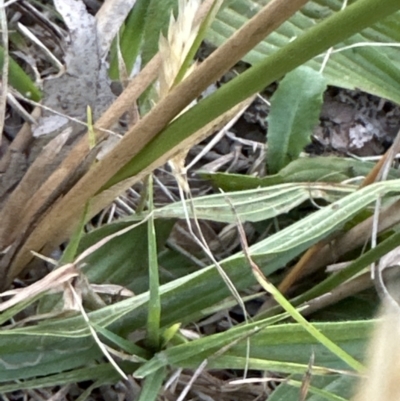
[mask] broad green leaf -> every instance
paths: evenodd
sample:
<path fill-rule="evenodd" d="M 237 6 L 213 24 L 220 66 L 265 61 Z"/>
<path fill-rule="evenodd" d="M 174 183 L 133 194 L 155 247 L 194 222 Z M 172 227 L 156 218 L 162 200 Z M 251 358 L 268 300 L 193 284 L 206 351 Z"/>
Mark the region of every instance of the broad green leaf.
<path fill-rule="evenodd" d="M 143 224 L 121 236 L 114 238 L 86 259 L 86 266 L 82 269 L 92 283 L 104 283 L 104 282 L 121 285 L 130 289 L 136 293 L 142 292 L 148 290 L 148 271 L 149 261 L 147 252 L 148 246 L 146 224 Z M 83 237 L 79 247 L 79 252 L 81 252 L 105 237 L 121 230 L 132 224 L 132 222 L 123 221 L 116 222 L 106 225 L 99 229 L 93 231 Z M 159 249 L 163 246 L 169 234 L 174 222 L 170 220 L 156 221 L 156 228 L 157 238 Z M 164 282 L 171 278 L 164 274 L 161 277 L 161 281 Z"/>
<path fill-rule="evenodd" d="M 92 339 L 88 336 L 75 341 L 60 337 L 25 335 L 19 335 L 10 330 L 4 330 L 0 332 L 1 343 L 0 348 L 0 382 L 49 375 L 85 365 L 88 361 L 92 361 L 100 355 L 100 351 Z"/>
<path fill-rule="evenodd" d="M 157 0 L 150 0 L 147 11 L 144 32 L 142 51 L 142 55 L 143 63 L 145 64 L 157 53 L 158 49 L 159 35 L 161 33 L 165 34 L 169 23 L 171 12 L 176 9 L 178 2 L 175 0 L 164 0 L 161 2 Z"/>
<path fill-rule="evenodd" d="M 322 209 L 312 214 L 272 236 L 251 247 L 251 254 L 266 274 L 270 274 L 287 263 L 310 246 L 340 227 L 349 219 L 382 194 L 392 191 L 400 191 L 400 185 L 398 180 L 375 184 L 349 195 L 333 204 Z M 185 320 L 185 316 L 189 316 L 220 301 L 230 294 L 212 265 L 164 285 L 160 289 L 163 307 L 162 324 L 166 325 Z M 244 261 L 243 253 L 239 253 L 225 260 L 221 263 L 226 272 L 240 290 L 255 282 Z M 141 307 L 131 314 L 127 322 L 118 324 L 118 329 L 123 331 L 141 327 L 144 323 L 142 312 L 138 312 L 144 306 L 145 300 L 141 299 Z M 118 316 L 128 312 L 130 302 L 139 302 L 139 297 L 124 301 L 119 306 L 126 305 L 126 312 L 113 312 L 115 322 Z M 104 316 L 105 320 L 111 323 L 111 316 Z"/>
<path fill-rule="evenodd" d="M 269 274 L 289 261 L 311 245 L 332 232 L 371 202 L 386 192 L 399 191 L 400 185 L 398 180 L 375 184 L 349 195 L 333 204 L 322 209 L 308 216 L 304 219 L 251 247 L 251 253 L 256 261 L 264 269 L 264 273 Z M 228 291 L 219 280 L 218 275 L 214 268 L 211 266 L 164 285 L 160 288 L 163 304 L 163 324 L 170 324 L 174 322 L 184 320 L 184 316 L 208 307 L 221 300 L 228 295 Z M 93 316 L 104 324 L 111 324 L 130 311 L 144 304 L 148 295 L 142 294 L 131 299 L 119 303 L 116 310 L 111 306 L 97 312 L 93 312 Z M 242 288 L 254 282 L 249 270 L 243 275 L 243 269 L 247 269 L 243 262 L 244 258 L 241 252 L 221 262 L 227 273 L 238 287 Z M 134 319 L 130 319 L 129 325 L 132 329 L 143 326 L 143 316 L 137 315 Z M 48 333 L 52 330 L 63 331 L 62 327 L 42 324 L 40 330 L 46 329 Z M 69 322 L 68 329 L 70 336 L 73 325 Z M 109 308 L 114 311 L 109 314 L 105 311 Z"/>
<path fill-rule="evenodd" d="M 276 173 L 286 166 L 292 161 L 297 159 L 305 146 L 311 142 L 311 136 L 313 128 L 317 125 L 323 101 L 323 94 L 326 89 L 326 83 L 322 74 L 315 71 L 308 67 L 301 66 L 286 75 L 281 81 L 278 88 L 271 98 L 271 106 L 268 118 L 267 153 L 267 159 L 268 169 L 270 173 Z"/>
<path fill-rule="evenodd" d="M 243 222 L 248 221 L 255 222 L 275 217 L 281 214 L 288 212 L 305 201 L 311 199 L 324 199 L 330 201 L 344 196 L 354 191 L 356 187 L 347 185 L 313 184 L 284 184 L 271 187 L 242 191 L 216 194 L 195 198 L 189 201 L 185 201 L 186 205 L 185 209 L 182 202 L 176 202 L 154 211 L 155 217 L 160 218 L 185 218 L 185 214 L 184 210 L 187 209 L 190 217 L 228 223 L 232 223 L 236 222 L 236 214 Z M 232 204 L 236 213 L 232 211 Z M 193 208 L 196 215 L 194 217 Z"/>
<path fill-rule="evenodd" d="M 235 327 L 225 332 L 207 336 L 184 344 L 171 347 L 157 354 L 135 372 L 135 377 L 145 377 L 164 366 L 186 367 L 194 368 L 207 358 L 210 368 L 229 369 L 244 369 L 246 356 L 248 351 L 246 341 L 242 341 L 248 336 L 250 340 L 249 357 L 253 359 L 254 365 L 258 364 L 258 368 L 264 363 L 275 369 L 279 367 L 284 370 L 280 372 L 300 371 L 302 365 L 304 374 L 313 351 L 315 355 L 316 374 L 324 375 L 329 373 L 327 368 L 336 369 L 348 369 L 347 365 L 329 351 L 309 334 L 298 324 L 280 324 L 262 328 L 262 322 Z M 356 321 L 358 322 L 318 323 L 314 325 L 316 329 L 345 349 L 350 354 L 357 358 L 362 357 L 366 340 L 370 334 L 372 326 L 371 321 Z M 218 351 L 225 347 L 226 349 L 220 361 Z M 222 365 L 221 361 L 225 361 L 226 365 Z"/>
<path fill-rule="evenodd" d="M 87 324 L 79 314 L 77 317 L 49 320 L 39 323 L 35 326 L 0 330 L 0 382 L 19 379 L 28 379 L 34 377 L 53 374 L 88 365 L 102 357 L 102 353 L 88 329 Z M 94 327 L 106 327 L 148 301 L 147 295 L 142 294 L 128 300 L 128 304 L 124 301 L 99 310 L 100 314 L 95 316 L 90 312 L 89 317 Z M 125 363 L 132 369 L 133 363 Z M 90 379 L 96 379 L 95 372 Z M 80 381 L 75 377 L 73 381 Z M 114 367 L 110 368 L 116 373 Z"/>
<path fill-rule="evenodd" d="M 358 160 L 354 159 L 329 156 L 327 157 L 310 157 L 300 158 L 292 162 L 276 174 L 267 176 L 262 178 L 226 173 L 200 173 L 201 176 L 210 180 L 216 186 L 226 191 L 241 190 L 268 186 L 292 182 L 308 182 L 312 183 L 319 182 L 339 182 L 359 177 L 363 178 L 370 172 L 375 165 L 375 163 Z M 400 178 L 399 170 L 391 168 L 389 172 L 388 179 L 395 179 Z"/>
<path fill-rule="evenodd" d="M 162 385 L 167 373 L 166 369 L 162 368 L 155 372 L 145 379 L 138 401 L 150 401 L 157 400 L 161 392 Z"/>
<path fill-rule="evenodd" d="M 334 186 L 322 184 L 311 185 L 307 184 L 286 184 L 276 187 L 195 198 L 193 202 L 197 218 L 208 219 L 224 222 L 235 222 L 235 218 L 227 198 L 234 206 L 242 221 L 258 221 L 278 216 L 279 214 L 286 213 L 303 202 L 311 198 L 321 198 L 332 201 L 353 192 L 354 187 L 343 185 Z M 148 256 L 143 253 L 143 249 L 147 249 L 146 228 L 144 224 L 127 233 L 110 241 L 86 259 L 86 266 L 82 269 L 91 282 L 98 283 L 106 282 L 125 286 L 138 293 L 148 290 Z M 163 245 L 176 218 L 184 218 L 184 210 L 182 202 L 177 202 L 154 211 L 154 215 L 157 219 L 156 224 L 156 231 L 159 245 Z M 143 219 L 143 215 L 110 224 L 102 228 L 85 235 L 81 242 L 79 250 L 81 252 L 106 236 L 121 230 L 130 225 L 132 220 Z M 170 281 L 172 277 L 178 277 L 193 270 L 193 263 L 187 263 L 181 270 L 182 262 L 174 263 L 168 267 L 160 270 L 160 279 L 162 283 Z M 191 217 L 192 209 L 188 208 Z M 140 258 L 135 257 L 139 254 Z"/>
<path fill-rule="evenodd" d="M 400 64 L 398 54 L 398 48 L 389 44 L 396 44 L 400 42 L 400 28 L 398 22 L 400 14 L 396 13 L 350 37 L 334 44 L 334 53 L 330 55 L 328 62 L 323 73 L 330 85 L 353 89 L 358 88 L 381 97 L 400 103 L 400 83 L 398 78 L 400 71 Z M 274 53 L 325 19 L 339 12 L 343 2 L 336 0 L 314 0 L 307 3 L 302 9 L 270 35 L 243 58 L 251 64 L 256 64 L 263 60 L 265 56 Z M 207 37 L 214 45 L 220 45 L 235 32 L 266 4 L 269 0 L 236 0 L 227 3 L 226 7 L 220 11 Z M 320 72 L 324 54 L 313 57 L 306 65 Z M 380 42 L 389 46 L 368 46 L 368 42 Z M 340 51 L 344 46 L 357 46 L 344 51 Z M 370 14 L 375 13 L 375 9 L 371 7 Z M 363 0 L 358 0 L 357 2 L 362 4 Z"/>
<path fill-rule="evenodd" d="M 51 375 L 44 377 L 36 378 L 22 382 L 21 381 L 14 383 L 0 385 L 0 393 L 29 389 L 40 388 L 65 385 L 71 383 L 78 383 L 83 381 L 96 380 L 100 379 L 103 383 L 101 384 L 114 383 L 119 380 L 120 376 L 110 364 L 103 364 L 105 363 L 96 366 L 92 366 L 68 372 L 64 372 L 60 374 Z M 37 376 L 43 376 L 39 367 L 37 370 Z"/>
<path fill-rule="evenodd" d="M 251 255 L 266 275 L 273 273 L 309 247 L 339 228 L 348 220 L 376 198 L 390 191 L 400 191 L 400 184 L 398 180 L 374 184 L 347 196 L 331 205 L 321 209 L 298 222 L 254 245 L 250 249 Z M 186 322 L 185 316 L 191 317 L 200 311 L 217 303 L 229 295 L 229 291 L 224 285 L 215 268 L 210 266 L 161 286 L 160 290 L 163 308 L 162 325 L 168 325 L 177 322 Z M 241 252 L 220 262 L 222 267 L 239 290 L 245 288 L 255 282 Z M 139 327 L 144 324 L 143 317 L 139 312 L 142 306 L 131 313 L 125 322 L 120 322 L 114 329 L 125 331 Z"/>

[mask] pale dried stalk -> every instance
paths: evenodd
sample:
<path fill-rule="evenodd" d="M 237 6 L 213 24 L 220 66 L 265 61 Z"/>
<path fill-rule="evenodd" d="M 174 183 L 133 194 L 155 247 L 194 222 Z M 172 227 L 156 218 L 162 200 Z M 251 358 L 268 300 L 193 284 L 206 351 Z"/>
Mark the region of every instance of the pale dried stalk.
<path fill-rule="evenodd" d="M 159 99 L 165 98 L 171 90 L 176 82 L 178 76 L 199 32 L 200 23 L 195 18 L 198 9 L 200 5 L 200 0 L 179 0 L 179 7 L 177 20 L 171 15 L 167 38 L 161 35 L 159 42 L 159 50 L 162 60 L 158 82 L 158 93 Z M 169 161 L 173 175 L 184 192 L 189 193 L 189 187 L 186 176 L 185 167 L 185 160 L 189 149 L 185 149 L 176 155 Z M 195 63 L 186 71 L 183 79 L 193 71 Z M 181 114 L 194 103 L 182 110 Z"/>
<path fill-rule="evenodd" d="M 0 294 L 1 297 L 13 295 L 12 298 L 0 304 L 0 313 L 19 303 L 32 298 L 44 292 L 55 290 L 62 291 L 62 284 L 63 284 L 78 276 L 79 272 L 75 264 L 71 263 L 52 271 L 43 278 L 25 288 L 14 290 L 16 289 L 10 290 Z"/>
<path fill-rule="evenodd" d="M 273 0 L 257 14 L 240 30 L 236 33 L 197 68 L 195 72 L 181 83 L 149 113 L 131 129 L 127 133 L 117 146 L 100 162 L 91 168 L 64 197 L 59 199 L 37 225 L 23 246 L 19 251 L 11 266 L 0 266 L 0 274 L 6 273 L 9 281 L 14 277 L 24 268 L 31 258 L 30 249 L 41 249 L 47 244 L 51 247 L 57 246 L 61 241 L 67 238 L 73 223 L 78 221 L 85 204 L 91 198 L 100 190 L 102 186 L 136 155 L 185 107 L 213 82 L 221 76 L 267 35 L 273 31 L 308 1 L 306 0 L 293 0 L 289 2 L 280 0 Z M 83 138 L 80 145 L 84 153 L 88 152 L 87 138 Z M 70 166 L 63 163 L 62 167 L 67 167 L 70 172 Z M 69 156 L 68 162 L 75 165 Z"/>
<path fill-rule="evenodd" d="M 161 35 L 159 42 L 159 51 L 162 59 L 158 83 L 158 91 L 159 99 L 165 98 L 170 91 L 185 60 L 199 32 L 200 22 L 195 18 L 200 5 L 200 0 L 179 0 L 179 5 L 178 16 L 176 20 L 171 13 L 167 38 Z M 189 71 L 185 75 L 189 75 Z"/>
<path fill-rule="evenodd" d="M 361 381 L 353 401 L 400 401 L 400 310 L 398 305 L 393 305 L 393 302 L 385 301 L 380 313 L 380 318 L 376 325 L 371 342 L 368 349 L 367 364 L 367 378 Z"/>

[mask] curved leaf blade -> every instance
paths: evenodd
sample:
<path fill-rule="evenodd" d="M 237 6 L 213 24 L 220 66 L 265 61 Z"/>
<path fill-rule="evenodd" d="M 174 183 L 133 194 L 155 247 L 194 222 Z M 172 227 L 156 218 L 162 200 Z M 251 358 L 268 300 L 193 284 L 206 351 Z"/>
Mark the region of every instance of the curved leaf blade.
<path fill-rule="evenodd" d="M 300 153 L 311 141 L 311 136 L 314 126 L 317 125 L 323 101 L 323 94 L 326 88 L 326 81 L 322 74 L 313 70 L 309 67 L 302 66 L 287 74 L 281 81 L 278 88 L 271 98 L 271 105 L 270 112 L 268 116 L 267 153 L 267 161 L 270 173 L 274 174 L 299 157 Z"/>
<path fill-rule="evenodd" d="M 330 56 L 323 73 L 330 85 L 353 89 L 357 88 L 384 98 L 400 103 L 400 83 L 398 79 L 400 68 L 397 48 L 391 44 L 400 43 L 399 13 L 395 13 L 370 27 L 335 45 L 334 51 Z M 315 0 L 309 2 L 297 13 L 245 56 L 244 60 L 252 64 L 256 64 L 264 59 L 266 55 L 270 55 L 322 21 L 340 11 L 343 2 L 332 0 Z M 219 46 L 253 16 L 267 2 L 263 0 L 238 0 L 229 3 L 220 11 L 207 37 L 212 43 Z M 319 72 L 323 61 L 324 54 L 312 58 L 306 65 Z M 368 42 L 378 42 L 388 45 L 383 47 L 368 46 Z M 346 46 L 358 46 L 341 51 Z"/>

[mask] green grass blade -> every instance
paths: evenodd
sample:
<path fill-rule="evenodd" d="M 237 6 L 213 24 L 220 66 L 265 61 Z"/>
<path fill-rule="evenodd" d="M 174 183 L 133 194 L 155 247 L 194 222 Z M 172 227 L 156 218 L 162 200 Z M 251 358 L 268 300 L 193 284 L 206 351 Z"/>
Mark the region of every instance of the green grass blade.
<path fill-rule="evenodd" d="M 166 369 L 161 368 L 150 375 L 145 379 L 143 387 L 138 401 L 152 401 L 157 399 L 161 392 L 162 383 L 166 376 Z"/>
<path fill-rule="evenodd" d="M 110 364 L 102 364 L 100 365 L 87 367 L 45 377 L 36 378 L 31 380 L 27 380 L 22 382 L 13 383 L 0 385 L 0 393 L 2 393 L 20 390 L 58 386 L 90 380 L 101 380 L 104 384 L 117 382 L 120 377 L 118 375 Z M 38 367 L 36 376 L 42 376 L 43 374 Z"/>
<path fill-rule="evenodd" d="M 327 352 L 324 345 L 298 323 L 269 325 L 267 320 L 261 322 L 233 327 L 225 332 L 211 335 L 183 344 L 170 347 L 163 351 L 158 353 L 133 373 L 137 377 L 146 377 L 164 366 L 170 366 L 188 368 L 196 368 L 203 360 L 208 359 L 208 368 L 225 369 L 243 369 L 246 365 L 246 358 L 249 358 L 249 368 L 260 369 L 264 368 L 284 372 L 306 372 L 311 353 L 315 352 L 317 365 L 316 374 L 321 375 L 332 373 L 329 369 L 346 369 L 347 365 L 335 353 Z M 316 323 L 315 327 L 320 333 L 346 348 L 351 357 L 360 357 L 364 351 L 365 342 L 369 335 L 372 325 L 371 321 L 359 321 L 357 322 L 322 323 Z M 226 352 L 220 356 L 219 351 L 225 347 Z M 247 346 L 247 337 L 250 341 L 250 347 Z"/>
<path fill-rule="evenodd" d="M 376 164 L 375 163 L 348 158 L 330 156 L 324 157 L 306 157 L 295 160 L 274 175 L 270 175 L 262 178 L 245 175 L 226 173 L 200 173 L 201 177 L 211 180 L 214 185 L 226 191 L 242 190 L 269 186 L 292 182 L 308 182 L 312 183 L 319 182 L 338 182 L 361 176 L 365 178 Z M 400 178 L 400 172 L 392 167 L 389 172 L 388 179 L 393 179 Z"/>
<path fill-rule="evenodd" d="M 315 326 L 307 321 L 277 289 L 274 285 L 266 280 L 264 276 L 257 271 L 253 269 L 253 272 L 256 276 L 257 280 L 268 293 L 270 293 L 283 309 L 291 315 L 293 319 L 299 323 L 302 327 L 316 339 L 334 354 L 345 362 L 351 367 L 357 371 L 360 372 L 364 370 L 363 365 L 346 352 L 340 347 L 328 338 L 318 330 L 317 330 Z"/>
<path fill-rule="evenodd" d="M 311 379 L 311 385 L 308 392 L 307 401 L 322 401 L 326 400 L 331 401 L 348 401 L 353 394 L 356 378 L 351 376 L 341 375 L 334 375 L 323 377 L 316 377 L 314 374 Z M 279 386 L 269 397 L 268 401 L 298 401 L 300 398 L 301 377 L 295 375 Z"/>
<path fill-rule="evenodd" d="M 150 353 L 143 348 L 138 346 L 131 341 L 127 340 L 105 328 L 97 324 L 92 324 L 96 331 L 101 334 L 107 339 L 124 351 L 128 353 L 137 357 L 140 362 L 144 362 L 150 357 Z"/>
<path fill-rule="evenodd" d="M 347 399 L 337 395 L 325 390 L 317 388 L 314 386 L 309 386 L 308 389 L 308 393 L 318 396 L 320 400 L 337 401 L 348 401 Z M 290 380 L 289 379 L 288 384 L 300 389 L 302 385 L 302 382 L 294 380 Z"/>
<path fill-rule="evenodd" d="M 68 263 L 72 263 L 76 257 L 79 245 L 81 240 L 84 233 L 84 227 L 87 220 L 87 215 L 89 204 L 89 202 L 87 202 L 84 209 L 82 217 L 79 222 L 79 223 L 71 237 L 69 242 L 59 262 L 60 266 Z"/>
<path fill-rule="evenodd" d="M 158 350 L 160 343 L 160 327 L 161 307 L 159 287 L 158 258 L 157 246 L 153 212 L 154 205 L 153 204 L 153 183 L 152 176 L 150 175 L 147 183 L 148 187 L 148 198 L 150 217 L 148 221 L 148 244 L 149 266 L 149 299 L 148 310 L 147 333 L 147 341 L 149 346 L 153 349 Z"/>
<path fill-rule="evenodd" d="M 303 374 L 307 371 L 308 363 L 298 363 L 287 361 L 282 361 L 265 359 L 254 357 L 248 358 L 241 356 L 235 354 L 235 348 L 231 351 L 229 351 L 230 355 L 222 355 L 215 359 L 209 358 L 207 368 L 210 369 L 243 369 L 247 365 L 249 370 L 256 370 L 277 372 L 287 374 Z M 313 365 L 313 375 L 318 376 L 324 376 L 334 373 L 334 369 L 330 369 L 324 366 Z M 188 361 L 181 362 L 181 366 L 187 368 L 193 368 L 193 364 Z"/>

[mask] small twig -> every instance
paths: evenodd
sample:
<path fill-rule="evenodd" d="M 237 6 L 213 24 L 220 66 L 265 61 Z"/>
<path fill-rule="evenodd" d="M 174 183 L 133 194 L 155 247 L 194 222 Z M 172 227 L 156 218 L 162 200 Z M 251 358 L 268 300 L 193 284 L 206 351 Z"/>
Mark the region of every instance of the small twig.
<path fill-rule="evenodd" d="M 239 119 L 248 108 L 250 104 L 243 108 L 220 130 L 218 134 L 215 135 L 210 141 L 194 159 L 187 165 L 185 170 L 187 171 L 193 166 L 206 154 L 220 141 L 223 136 L 227 134 L 228 131 Z"/>
<path fill-rule="evenodd" d="M 20 31 L 40 48 L 42 49 L 44 53 L 48 56 L 49 61 L 59 70 L 57 76 L 61 75 L 65 72 L 65 68 L 62 63 L 58 60 L 48 48 L 27 28 L 22 24 L 18 22 L 18 27 Z"/>
<path fill-rule="evenodd" d="M 315 356 L 314 352 L 312 352 L 308 365 L 307 370 L 304 375 L 302 381 L 301 387 L 300 390 L 299 401 L 305 401 L 305 400 L 307 396 L 311 380 L 312 374 L 312 369 L 314 364 Z"/>
<path fill-rule="evenodd" d="M 200 375 L 206 367 L 208 362 L 206 361 L 208 360 L 204 360 L 196 370 L 185 387 L 182 391 L 177 400 L 178 401 L 183 401 L 188 393 L 190 389 L 195 381 Z"/>
<path fill-rule="evenodd" d="M 4 3 L 4 8 L 5 8 L 18 1 L 19 0 L 9 0 L 8 2 Z"/>

